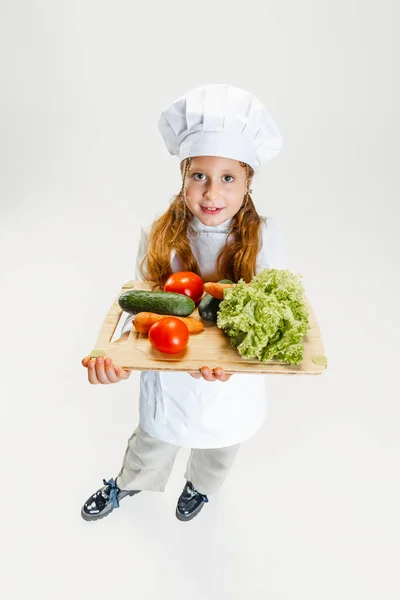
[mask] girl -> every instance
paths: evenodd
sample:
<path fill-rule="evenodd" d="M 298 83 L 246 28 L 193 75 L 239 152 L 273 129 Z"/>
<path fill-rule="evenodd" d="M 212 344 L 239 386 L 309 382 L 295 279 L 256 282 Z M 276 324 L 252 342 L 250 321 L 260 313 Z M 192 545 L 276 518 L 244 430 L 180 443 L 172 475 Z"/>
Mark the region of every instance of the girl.
<path fill-rule="evenodd" d="M 251 181 L 258 166 L 278 153 L 282 144 L 280 135 L 269 114 L 255 96 L 241 89 L 226 84 L 212 84 L 196 88 L 174 102 L 160 115 L 159 128 L 170 153 L 179 156 L 183 187 L 166 212 L 149 227 L 142 228 L 136 264 L 136 277 L 155 283 L 161 289 L 172 272 L 191 271 L 200 275 L 205 282 L 225 279 L 250 281 L 256 273 L 266 268 L 284 268 L 282 236 L 271 218 L 259 217 L 250 195 Z M 85 502 L 80 513 L 85 520 L 97 520 L 109 514 L 124 497 L 136 494 L 143 490 L 164 491 L 179 447 L 192 448 L 185 475 L 186 484 L 176 506 L 176 517 L 182 521 L 188 521 L 198 514 L 210 495 L 218 490 L 227 476 L 242 442 L 254 434 L 263 423 L 267 411 L 265 376 L 258 374 L 227 374 L 222 367 L 211 370 L 205 366 L 195 373 L 156 371 L 142 371 L 140 381 L 139 424 L 129 440 L 121 469 L 115 480 L 103 480 L 104 485 Z M 115 383 L 128 378 L 131 372 L 120 368 L 107 359 L 85 357 L 81 362 L 88 370 L 89 383 Z M 121 335 L 133 327 L 131 314 L 122 328 Z"/>

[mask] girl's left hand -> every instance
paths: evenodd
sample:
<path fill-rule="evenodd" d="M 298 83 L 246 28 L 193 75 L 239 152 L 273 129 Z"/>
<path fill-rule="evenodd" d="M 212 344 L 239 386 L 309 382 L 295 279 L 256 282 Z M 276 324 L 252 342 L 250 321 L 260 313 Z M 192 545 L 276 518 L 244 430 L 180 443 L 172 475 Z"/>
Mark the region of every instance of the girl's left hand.
<path fill-rule="evenodd" d="M 203 377 L 207 381 L 213 382 L 218 380 L 224 382 L 228 381 L 232 375 L 225 372 L 223 368 L 217 367 L 213 370 L 209 369 L 209 368 L 205 366 L 200 369 L 200 373 L 196 371 L 195 372 L 191 371 L 188 372 L 191 376 L 197 379 Z"/>

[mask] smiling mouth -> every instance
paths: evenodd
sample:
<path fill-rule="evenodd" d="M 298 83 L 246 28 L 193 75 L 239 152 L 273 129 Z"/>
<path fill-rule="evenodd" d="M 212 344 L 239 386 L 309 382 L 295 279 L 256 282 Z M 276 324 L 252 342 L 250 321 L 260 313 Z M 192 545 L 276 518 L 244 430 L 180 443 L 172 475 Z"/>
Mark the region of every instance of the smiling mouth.
<path fill-rule="evenodd" d="M 209 207 L 201 206 L 202 209 L 207 211 L 216 212 L 222 210 L 223 207 Z"/>

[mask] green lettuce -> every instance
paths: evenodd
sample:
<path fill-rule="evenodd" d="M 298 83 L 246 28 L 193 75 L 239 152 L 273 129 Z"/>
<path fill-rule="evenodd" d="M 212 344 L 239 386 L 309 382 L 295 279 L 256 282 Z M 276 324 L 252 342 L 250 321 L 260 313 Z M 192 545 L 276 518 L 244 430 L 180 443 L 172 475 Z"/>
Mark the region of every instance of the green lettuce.
<path fill-rule="evenodd" d="M 256 358 L 263 362 L 275 359 L 296 365 L 302 361 L 304 352 L 303 337 L 309 328 L 307 308 L 303 300 L 304 289 L 301 281 L 302 275 L 293 273 L 288 270 L 266 269 L 254 276 L 248 286 L 242 278 L 234 287 L 224 289 L 224 299 L 220 305 L 216 323 L 230 338 L 231 343 L 238 351 L 241 356 L 252 359 Z"/>

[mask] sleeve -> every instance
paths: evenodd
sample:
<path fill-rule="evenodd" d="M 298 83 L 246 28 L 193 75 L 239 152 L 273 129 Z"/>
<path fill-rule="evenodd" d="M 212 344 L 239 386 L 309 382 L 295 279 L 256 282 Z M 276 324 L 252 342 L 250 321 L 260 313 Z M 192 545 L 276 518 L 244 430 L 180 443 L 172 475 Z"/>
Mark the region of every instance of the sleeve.
<path fill-rule="evenodd" d="M 135 268 L 135 280 L 143 280 L 140 271 L 140 264 L 144 257 L 147 251 L 148 246 L 149 234 L 149 228 L 142 226 L 140 232 L 140 236 L 137 253 Z M 120 336 L 125 333 L 131 330 L 133 326 L 132 321 L 132 314 L 124 312 L 123 314 L 127 315 L 121 329 Z M 145 273 L 147 276 L 146 265 L 144 265 Z"/>
<path fill-rule="evenodd" d="M 286 263 L 284 237 L 279 225 L 270 217 L 266 217 L 261 228 L 261 245 L 257 259 L 257 273 L 265 269 L 286 269 Z"/>

